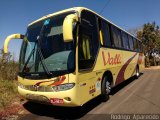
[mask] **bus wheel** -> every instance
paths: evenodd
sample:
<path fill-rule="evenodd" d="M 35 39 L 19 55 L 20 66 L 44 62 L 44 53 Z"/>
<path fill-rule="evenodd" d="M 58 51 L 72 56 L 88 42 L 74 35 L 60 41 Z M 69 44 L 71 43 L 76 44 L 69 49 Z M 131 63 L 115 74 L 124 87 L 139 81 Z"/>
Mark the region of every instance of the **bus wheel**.
<path fill-rule="evenodd" d="M 140 75 L 139 71 L 139 67 L 137 67 L 136 70 L 136 79 L 138 79 Z"/>
<path fill-rule="evenodd" d="M 109 95 L 111 90 L 111 82 L 110 84 L 109 79 L 106 75 L 103 79 L 101 89 L 101 97 L 103 102 L 107 101 L 109 99 Z"/>

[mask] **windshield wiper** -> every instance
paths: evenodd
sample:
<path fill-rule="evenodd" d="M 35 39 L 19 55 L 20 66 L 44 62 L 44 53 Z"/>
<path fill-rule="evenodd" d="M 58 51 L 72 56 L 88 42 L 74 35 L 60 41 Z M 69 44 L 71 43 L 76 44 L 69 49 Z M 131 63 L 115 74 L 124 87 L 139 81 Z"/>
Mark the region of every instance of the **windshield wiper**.
<path fill-rule="evenodd" d="M 40 45 L 40 41 L 42 41 L 42 36 L 45 25 L 44 23 L 40 31 L 39 39 L 37 41 L 37 50 L 39 54 L 40 60 L 40 61 L 45 72 L 50 79 L 53 75 L 47 68 L 43 60 L 44 60 L 44 58 L 42 54 Z"/>
<path fill-rule="evenodd" d="M 48 72 L 48 70 L 43 60 L 44 60 L 44 58 L 42 54 L 39 41 L 38 40 L 37 46 L 37 50 L 39 54 L 40 60 L 40 61 L 45 72 L 50 79 L 53 75 L 49 70 Z"/>
<path fill-rule="evenodd" d="M 30 53 L 28 58 L 24 65 L 22 72 L 23 76 L 25 72 L 25 68 L 26 69 L 28 62 L 30 61 L 32 54 L 34 58 L 34 53 L 36 49 L 35 48 L 36 44 L 37 46 L 37 51 L 39 55 L 40 59 L 40 61 L 44 70 L 47 75 L 47 77 L 51 78 L 52 76 L 53 78 L 53 74 L 49 71 L 48 70 L 43 60 L 44 60 L 44 58 L 42 54 L 40 45 L 40 41 L 42 41 L 42 36 L 43 30 L 45 25 L 43 25 L 40 31 L 40 33 L 39 37 L 35 42 L 35 43 L 34 47 Z"/>

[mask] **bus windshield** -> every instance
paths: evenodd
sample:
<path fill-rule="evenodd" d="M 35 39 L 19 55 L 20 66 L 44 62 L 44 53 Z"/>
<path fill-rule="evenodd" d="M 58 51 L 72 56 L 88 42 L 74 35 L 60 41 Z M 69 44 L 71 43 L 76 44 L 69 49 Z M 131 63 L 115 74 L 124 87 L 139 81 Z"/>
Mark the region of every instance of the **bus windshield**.
<path fill-rule="evenodd" d="M 65 74 L 65 73 L 73 71 L 75 67 L 75 59 L 74 44 L 74 40 L 71 42 L 64 42 L 63 39 L 63 30 L 62 30 L 64 18 L 69 14 L 62 14 L 64 15 L 60 15 L 52 17 L 46 19 L 36 23 L 28 27 L 26 34 L 26 37 L 22 44 L 20 56 L 20 73 L 25 72 L 23 73 L 27 73 L 27 75 L 33 75 L 34 73 L 38 74 L 46 72 L 45 71 L 43 64 L 44 63 L 48 71 L 56 75 Z M 74 28 L 73 27 L 73 37 L 75 34 Z M 42 57 L 44 59 L 41 59 L 41 55 Z M 39 49 L 40 53 L 38 51 Z"/>

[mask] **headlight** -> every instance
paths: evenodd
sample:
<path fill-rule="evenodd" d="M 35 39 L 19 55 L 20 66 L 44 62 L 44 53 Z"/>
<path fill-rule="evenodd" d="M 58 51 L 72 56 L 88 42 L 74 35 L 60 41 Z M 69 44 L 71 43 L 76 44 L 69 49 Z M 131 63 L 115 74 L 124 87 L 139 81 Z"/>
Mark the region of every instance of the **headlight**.
<path fill-rule="evenodd" d="M 56 86 L 51 87 L 53 86 L 40 86 L 36 88 L 35 87 L 34 85 L 24 85 L 19 82 L 18 81 L 18 85 L 20 88 L 32 91 L 36 91 L 47 92 L 52 92 L 56 91 L 54 92 L 61 91 L 68 90 L 73 88 L 75 85 L 75 83 L 69 83 L 63 84 Z"/>
<path fill-rule="evenodd" d="M 54 91 L 61 91 L 68 90 L 74 87 L 75 85 L 75 83 L 66 83 L 68 84 L 63 84 L 56 86 L 54 86 L 52 87 Z"/>

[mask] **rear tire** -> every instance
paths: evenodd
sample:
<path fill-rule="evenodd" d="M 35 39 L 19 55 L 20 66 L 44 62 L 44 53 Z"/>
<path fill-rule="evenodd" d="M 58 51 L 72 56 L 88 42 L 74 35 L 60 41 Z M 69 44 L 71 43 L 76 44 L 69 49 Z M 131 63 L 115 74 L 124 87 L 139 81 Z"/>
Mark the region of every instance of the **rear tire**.
<path fill-rule="evenodd" d="M 103 102 L 105 102 L 109 99 L 109 95 L 111 90 L 111 82 L 110 84 L 109 79 L 106 75 L 103 79 L 101 87 L 101 98 Z"/>

